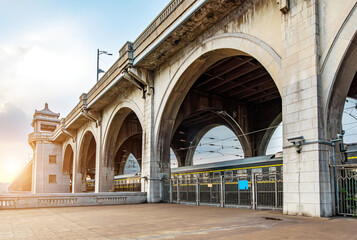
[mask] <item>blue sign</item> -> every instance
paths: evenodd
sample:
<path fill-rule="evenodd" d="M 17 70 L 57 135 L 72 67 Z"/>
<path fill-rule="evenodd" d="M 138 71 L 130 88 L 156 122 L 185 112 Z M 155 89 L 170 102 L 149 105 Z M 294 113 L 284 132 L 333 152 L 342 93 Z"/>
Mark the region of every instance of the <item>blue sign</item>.
<path fill-rule="evenodd" d="M 248 180 L 243 180 L 239 181 L 239 190 L 248 190 L 249 188 Z"/>

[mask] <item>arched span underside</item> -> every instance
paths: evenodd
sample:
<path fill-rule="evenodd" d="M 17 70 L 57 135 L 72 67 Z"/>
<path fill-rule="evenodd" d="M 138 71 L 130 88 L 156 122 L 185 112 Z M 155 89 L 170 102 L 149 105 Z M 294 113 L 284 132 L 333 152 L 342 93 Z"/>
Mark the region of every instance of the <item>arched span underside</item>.
<path fill-rule="evenodd" d="M 322 92 L 324 103 L 324 124 L 326 136 L 322 136 L 326 139 L 331 139 L 336 137 L 336 134 L 341 132 L 343 107 L 346 97 L 350 97 L 354 98 L 350 92 L 355 88 L 353 85 L 356 69 L 357 50 L 356 25 L 355 20 L 357 16 L 357 2 L 354 6 L 344 20 L 344 21 L 336 35 L 332 41 L 330 47 L 321 56 L 320 74 L 323 81 L 323 92 Z"/>
<path fill-rule="evenodd" d="M 73 170 L 73 162 L 74 152 L 72 146 L 69 144 L 67 144 L 65 148 L 64 154 L 63 157 L 63 162 L 62 160 L 63 165 L 62 170 L 63 168 L 63 174 L 72 174 Z"/>
<path fill-rule="evenodd" d="M 101 178 L 101 191 L 114 191 L 114 176 L 117 175 L 123 174 L 125 163 L 129 154 L 132 153 L 139 162 L 141 167 L 142 151 L 142 130 L 141 121 L 134 111 L 126 107 L 117 111 L 113 117 L 108 130 L 108 134 L 106 137 L 106 142 L 104 154 L 103 169 L 106 168 L 105 174 Z"/>
<path fill-rule="evenodd" d="M 106 138 L 106 142 L 104 154 L 105 154 L 103 165 L 107 167 L 112 166 L 113 166 L 113 162 L 118 146 L 117 148 L 118 142 L 119 132 L 122 131 L 121 129 L 126 119 L 132 112 L 133 111 L 129 108 L 123 108 L 116 112 L 116 113 L 112 119 L 109 126 L 108 131 Z M 121 138 L 121 142 L 125 140 L 128 136 L 129 132 L 125 132 L 125 136 L 119 137 Z M 127 130 L 127 126 L 126 128 L 123 130 Z"/>
<path fill-rule="evenodd" d="M 163 168 L 169 168 L 169 152 L 170 146 L 174 149 L 185 149 L 190 145 L 196 134 L 208 125 L 217 124 L 228 126 L 238 136 L 244 149 L 244 153 L 247 157 L 258 155 L 258 149 L 262 143 L 265 132 L 274 120 L 281 112 L 281 99 L 279 91 L 270 75 L 263 65 L 252 56 L 242 55 L 229 55 L 238 52 L 231 49 L 221 49 L 218 51 L 206 53 L 189 66 L 175 86 L 171 93 L 170 100 L 167 104 L 162 119 L 159 134 L 158 150 L 162 163 Z M 187 151 L 179 155 L 179 165 L 190 163 L 190 159 L 184 160 L 187 156 Z M 217 59 L 219 61 L 211 62 Z"/>
<path fill-rule="evenodd" d="M 342 117 L 344 106 L 345 101 L 347 97 L 357 99 L 357 74 L 356 76 L 357 68 L 357 37 L 355 32 L 354 37 L 345 53 L 343 60 L 342 60 L 329 94 L 328 104 L 326 108 L 326 124 L 325 122 L 326 129 L 327 139 L 335 138 L 338 133 L 341 133 L 342 127 Z"/>
<path fill-rule="evenodd" d="M 108 122 L 105 127 L 103 137 L 104 135 L 104 140 L 103 138 L 105 149 L 105 154 L 107 153 L 107 148 L 110 146 L 111 142 L 110 142 L 113 137 L 113 130 L 114 132 L 114 137 L 116 133 L 117 135 L 116 129 L 117 127 L 113 129 L 115 125 L 119 125 L 119 129 L 126 117 L 131 111 L 134 112 L 138 119 L 141 125 L 143 125 L 143 114 L 139 107 L 136 103 L 131 100 L 127 99 L 125 99 L 119 103 L 114 109 L 110 115 Z M 105 160 L 107 158 L 105 155 Z"/>
<path fill-rule="evenodd" d="M 178 67 L 170 78 L 169 84 L 159 105 L 157 116 L 154 118 L 160 120 L 155 123 L 155 131 L 159 132 L 160 128 L 161 120 L 174 91 L 184 94 L 186 88 L 193 84 L 192 82 L 214 63 L 224 58 L 236 55 L 248 55 L 253 57 L 259 61 L 264 67 L 272 78 L 280 93 L 282 92 L 282 86 L 279 81 L 279 73 L 282 71 L 281 58 L 269 45 L 257 38 L 251 35 L 243 33 L 225 33 L 207 39 L 200 45 L 192 49 L 180 63 Z"/>
<path fill-rule="evenodd" d="M 96 178 L 95 177 L 96 157 L 96 141 L 94 136 L 92 132 L 91 131 L 87 131 L 84 135 L 82 140 L 80 149 L 79 154 L 79 169 L 83 180 L 85 184 L 85 178 L 89 177 L 92 179 Z"/>
<path fill-rule="evenodd" d="M 129 155 L 132 154 L 135 158 L 139 165 L 141 171 L 142 159 L 142 133 L 138 133 L 131 136 L 124 141 L 120 146 L 116 153 L 114 165 L 114 175 L 120 175 L 124 174 L 125 165 L 126 165 Z"/>

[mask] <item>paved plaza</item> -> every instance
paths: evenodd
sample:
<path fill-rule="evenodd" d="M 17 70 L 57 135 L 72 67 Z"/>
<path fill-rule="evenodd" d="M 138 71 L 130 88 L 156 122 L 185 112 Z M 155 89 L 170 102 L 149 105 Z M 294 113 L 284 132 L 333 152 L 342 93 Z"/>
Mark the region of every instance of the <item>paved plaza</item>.
<path fill-rule="evenodd" d="M 0 210 L 0 239 L 357 239 L 357 220 L 350 218 L 316 218 L 287 216 L 277 212 L 210 207 L 162 204 L 140 204 L 136 205 L 99 206 L 81 207 L 53 208 L 13 210 Z"/>

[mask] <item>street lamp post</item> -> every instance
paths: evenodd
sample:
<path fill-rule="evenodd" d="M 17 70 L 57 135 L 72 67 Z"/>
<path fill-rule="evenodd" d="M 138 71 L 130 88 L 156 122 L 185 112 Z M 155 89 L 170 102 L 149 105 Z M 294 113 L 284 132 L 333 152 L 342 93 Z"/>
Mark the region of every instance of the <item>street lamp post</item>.
<path fill-rule="evenodd" d="M 102 53 L 103 54 L 107 55 L 112 56 L 112 54 L 107 52 L 108 51 L 102 51 L 98 49 L 97 50 L 97 83 L 99 79 L 99 73 L 103 73 L 104 71 L 99 68 L 99 57 Z"/>

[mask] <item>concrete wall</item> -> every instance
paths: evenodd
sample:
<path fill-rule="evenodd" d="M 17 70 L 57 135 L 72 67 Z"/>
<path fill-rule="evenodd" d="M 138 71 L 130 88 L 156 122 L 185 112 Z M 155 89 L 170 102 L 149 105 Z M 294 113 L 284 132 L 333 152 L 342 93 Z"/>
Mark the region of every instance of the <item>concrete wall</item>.
<path fill-rule="evenodd" d="M 35 155 L 35 160 L 33 166 L 33 172 L 35 172 L 33 180 L 32 191 L 34 193 L 63 193 L 70 192 L 69 185 L 69 176 L 62 173 L 62 144 L 56 144 L 43 142 L 39 142 L 36 144 Z M 56 155 L 56 163 L 49 163 L 49 155 Z M 49 175 L 56 175 L 56 183 L 49 183 Z"/>

